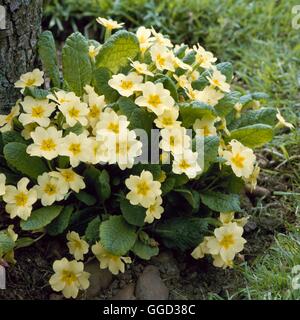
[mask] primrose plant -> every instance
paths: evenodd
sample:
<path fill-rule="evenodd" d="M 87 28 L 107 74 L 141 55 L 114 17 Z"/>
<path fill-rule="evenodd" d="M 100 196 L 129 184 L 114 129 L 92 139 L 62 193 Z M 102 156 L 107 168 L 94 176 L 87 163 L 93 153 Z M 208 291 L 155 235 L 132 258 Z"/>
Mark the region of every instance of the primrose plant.
<path fill-rule="evenodd" d="M 0 116 L 1 136 L 0 192 L 3 211 L 0 216 L 0 262 L 4 265 L 15 262 L 13 250 L 32 244 L 45 236 L 66 238 L 67 257 L 53 263 L 54 274 L 50 278 L 50 286 L 68 298 L 77 296 L 80 290 L 88 289 L 90 276 L 84 269 L 84 263 L 95 257 L 100 261 L 100 268 L 108 268 L 114 275 L 123 272 L 134 256 L 147 260 L 159 253 L 159 248 L 187 251 L 196 259 L 208 256 L 216 267 L 232 267 L 235 256 L 244 249 L 243 227 L 248 220 L 240 208 L 239 194 L 246 184 L 255 189 L 259 170 L 253 150 L 272 140 L 275 127 L 290 126 L 277 110 L 261 106 L 267 96 L 262 93 L 243 93 L 231 90 L 230 82 L 233 78 L 232 66 L 229 62 L 218 63 L 214 55 L 198 44 L 191 48 L 183 44 L 174 46 L 170 39 L 153 29 L 139 28 L 135 34 L 122 30 L 111 35 L 113 29 L 122 28 L 122 24 L 99 17 L 97 22 L 106 28 L 105 38 L 102 44 L 76 33 L 67 38 L 62 51 L 62 73 L 59 67 L 53 36 L 48 30 L 41 35 L 38 47 L 44 71 L 36 69 L 21 76 L 15 84 L 24 97 L 18 101 L 9 114 Z"/>

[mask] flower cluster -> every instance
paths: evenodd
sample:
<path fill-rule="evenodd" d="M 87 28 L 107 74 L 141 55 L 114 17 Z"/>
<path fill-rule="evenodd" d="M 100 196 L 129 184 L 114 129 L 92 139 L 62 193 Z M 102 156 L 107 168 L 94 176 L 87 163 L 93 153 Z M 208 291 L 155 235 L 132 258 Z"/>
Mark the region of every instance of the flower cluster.
<path fill-rule="evenodd" d="M 193 250 L 192 256 L 197 259 L 209 253 L 213 258 L 213 265 L 220 267 L 232 266 L 235 255 L 243 250 L 246 240 L 242 237 L 245 218 L 235 220 L 233 212 L 221 213 L 218 221 L 215 216 L 221 205 L 228 211 L 239 211 L 238 192 L 233 184 L 247 184 L 255 188 L 260 170 L 253 150 L 271 140 L 274 132 L 284 126 L 292 129 L 293 125 L 285 120 L 279 111 L 260 106 L 266 97 L 263 93 L 243 94 L 232 89 L 231 82 L 233 78 L 231 63 L 216 63 L 218 58 L 198 44 L 190 48 L 185 45 L 174 45 L 170 39 L 153 29 L 140 27 L 135 34 L 122 30 L 111 36 L 112 30 L 121 29 L 124 24 L 98 17 L 97 21 L 105 30 L 105 41 L 101 44 L 96 41 L 88 40 L 77 32 L 67 39 L 63 52 L 63 72 L 59 75 L 59 67 L 47 64 L 48 59 L 41 58 L 53 87 L 46 87 L 44 72 L 36 69 L 23 75 L 14 85 L 24 94 L 8 115 L 0 115 L 1 149 L 5 170 L 0 176 L 0 193 L 9 217 L 25 231 L 33 230 L 33 241 L 38 233 L 55 235 L 66 234 L 67 244 L 72 260 L 64 258 L 53 263 L 54 274 L 49 281 L 53 290 L 62 292 L 65 297 L 75 297 L 89 286 L 89 274 L 84 271 L 84 261 L 92 254 L 100 261 L 100 268 L 107 268 L 114 274 L 124 271 L 126 265 L 131 263 L 130 253 L 147 260 L 158 253 L 158 245 L 184 250 Z M 8 245 L 3 250 L 0 243 L 0 258 L 11 261 L 18 236 L 10 223 L 6 230 L 0 231 Z M 208 225 L 199 213 L 204 205 L 204 212 L 216 222 Z M 196 241 L 205 238 L 196 249 L 190 247 L 191 237 L 196 237 Z M 195 223 L 206 225 L 195 232 Z"/>

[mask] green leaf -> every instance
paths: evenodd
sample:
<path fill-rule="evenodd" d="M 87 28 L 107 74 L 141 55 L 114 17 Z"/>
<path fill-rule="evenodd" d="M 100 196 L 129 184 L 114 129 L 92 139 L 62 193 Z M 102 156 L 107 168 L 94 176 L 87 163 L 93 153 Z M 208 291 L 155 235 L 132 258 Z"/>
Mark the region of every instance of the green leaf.
<path fill-rule="evenodd" d="M 126 116 L 129 122 L 130 122 L 129 129 L 133 130 L 136 129 L 142 129 L 149 133 L 151 132 L 153 120 L 153 115 L 145 110 L 146 109 L 141 108 L 134 104 L 134 103 L 131 99 L 123 97 L 121 97 L 118 102 L 119 108 L 121 113 Z"/>
<path fill-rule="evenodd" d="M 37 230 L 42 228 L 46 226 L 52 222 L 61 212 L 64 206 L 60 206 L 54 205 L 53 206 L 43 207 L 32 212 L 31 215 L 26 221 L 22 220 L 20 223 L 21 228 L 26 231 L 33 230 Z"/>
<path fill-rule="evenodd" d="M 30 96 L 34 98 L 39 100 L 43 100 L 46 99 L 50 92 L 47 90 L 42 89 L 34 87 L 26 87 L 23 94 L 25 96 Z"/>
<path fill-rule="evenodd" d="M 214 117 L 215 115 L 215 111 L 213 107 L 207 104 L 203 103 L 199 101 L 193 101 L 189 103 L 183 103 L 179 104 L 179 108 L 183 126 L 187 128 L 191 127 L 194 123 L 196 119 L 201 118 L 204 116 Z"/>
<path fill-rule="evenodd" d="M 162 183 L 161 188 L 163 196 L 164 195 L 168 193 L 174 189 L 176 180 L 174 177 L 169 177 Z"/>
<path fill-rule="evenodd" d="M 75 197 L 80 201 L 86 205 L 88 206 L 92 206 L 97 202 L 96 198 L 92 195 L 83 190 L 82 189 L 79 193 L 75 193 Z"/>
<path fill-rule="evenodd" d="M 183 251 L 188 250 L 197 246 L 203 239 L 203 238 L 207 233 L 208 226 L 208 222 L 203 218 L 191 217 L 180 217 L 178 218 L 173 218 L 160 223 L 155 226 L 154 232 L 159 235 L 163 242 L 166 247 L 178 249 Z"/>
<path fill-rule="evenodd" d="M 233 67 L 231 63 L 229 62 L 223 62 L 216 65 L 217 69 L 224 75 L 226 76 L 226 82 L 229 83 L 230 83 L 233 77 Z"/>
<path fill-rule="evenodd" d="M 227 116 L 234 108 L 234 105 L 239 102 L 240 94 L 240 93 L 236 91 L 232 91 L 232 92 L 225 94 L 225 95 L 218 103 L 215 107 L 216 113 L 217 111 L 218 116 L 223 117 Z"/>
<path fill-rule="evenodd" d="M 241 211 L 240 204 L 240 199 L 238 194 L 225 194 L 220 192 L 210 191 L 206 191 L 208 192 L 200 193 L 200 195 L 201 201 L 209 208 L 214 211 L 219 212 L 232 212 L 232 211 L 236 212 Z"/>
<path fill-rule="evenodd" d="M 99 232 L 101 221 L 98 215 L 97 217 L 90 221 L 87 227 L 85 232 L 85 236 L 87 240 L 90 244 L 92 244 L 99 240 Z"/>
<path fill-rule="evenodd" d="M 47 233 L 51 235 L 51 236 L 55 236 L 63 233 L 68 227 L 69 226 L 72 214 L 73 214 L 74 209 L 75 208 L 71 205 L 64 207 L 60 214 L 47 226 Z"/>
<path fill-rule="evenodd" d="M 110 103 L 114 102 L 118 99 L 119 95 L 117 91 L 112 88 L 108 85 L 108 81 L 111 79 L 112 75 L 111 71 L 106 68 L 102 67 L 95 70 L 94 69 L 93 78 L 93 83 L 95 90 L 99 95 L 103 95 L 105 96 L 105 100 Z"/>
<path fill-rule="evenodd" d="M 120 208 L 124 218 L 129 223 L 136 226 L 142 226 L 144 225 L 144 221 L 146 214 L 146 209 L 140 206 L 136 205 L 131 205 L 129 201 L 125 198 L 123 198 L 120 202 Z"/>
<path fill-rule="evenodd" d="M 159 248 L 157 247 L 153 247 L 146 244 L 138 239 L 135 243 L 131 251 L 139 257 L 144 260 L 149 260 L 154 256 L 158 255 L 159 251 Z"/>
<path fill-rule="evenodd" d="M 212 163 L 214 163 L 218 155 L 218 149 L 220 140 L 218 136 L 206 136 L 208 137 L 204 137 L 204 167 L 203 172 L 207 171 L 207 170 Z"/>
<path fill-rule="evenodd" d="M 110 182 L 110 178 L 108 173 L 106 170 L 102 170 L 102 171 L 100 174 L 98 179 L 99 183 L 99 187 L 98 194 L 100 195 L 100 199 L 103 201 L 105 201 L 110 197 L 111 193 Z"/>
<path fill-rule="evenodd" d="M 36 179 L 40 175 L 48 171 L 46 166 L 40 158 L 36 157 L 32 157 L 27 154 L 26 151 L 27 146 L 21 143 L 17 142 L 12 142 L 7 144 L 4 148 L 4 156 L 8 164 L 13 167 L 20 172 L 31 178 Z"/>
<path fill-rule="evenodd" d="M 43 69 L 44 69 L 51 80 L 54 87 L 60 88 L 61 83 L 60 82 L 60 77 L 57 57 L 56 50 L 55 41 L 51 31 L 45 31 L 40 35 L 38 43 L 38 51 L 43 65 Z"/>
<path fill-rule="evenodd" d="M 69 133 L 73 133 L 77 135 L 79 135 L 84 132 L 85 128 L 86 127 L 84 127 L 78 122 L 72 127 L 68 127 L 64 132 L 64 136 L 68 135 Z"/>
<path fill-rule="evenodd" d="M 262 124 L 257 124 L 249 126 L 248 126 L 236 129 L 232 131 L 231 130 L 230 140 L 235 139 L 242 143 L 244 145 L 250 148 L 255 148 L 263 146 L 265 144 L 273 139 L 274 133 L 274 132 L 271 126 Z"/>
<path fill-rule="evenodd" d="M 83 35 L 77 32 L 67 38 L 65 45 L 62 51 L 62 59 L 64 80 L 69 90 L 73 91 L 77 96 L 82 96 L 84 92 L 84 86 L 91 83 L 92 77 L 92 68 L 91 63 L 88 52 L 89 48 L 87 39 Z"/>
<path fill-rule="evenodd" d="M 186 199 L 193 209 L 198 210 L 200 205 L 200 200 L 199 193 L 196 191 L 191 189 L 191 190 L 185 187 L 181 187 L 183 188 L 174 189 L 174 191 L 178 193 Z"/>
<path fill-rule="evenodd" d="M 121 256 L 126 254 L 133 246 L 136 240 L 137 236 L 135 232 L 135 227 L 127 223 L 122 216 L 111 216 L 109 220 L 102 222 L 100 226 L 100 239 L 101 243 L 106 250 L 115 255 Z"/>
<path fill-rule="evenodd" d="M 32 245 L 33 243 L 34 245 L 35 239 L 28 237 L 21 237 L 23 238 L 18 238 L 16 242 L 15 248 L 18 249 L 28 247 Z"/>
<path fill-rule="evenodd" d="M 15 243 L 9 235 L 6 230 L 2 230 L 4 231 L 0 231 L 0 257 L 5 254 L 14 249 Z"/>
<path fill-rule="evenodd" d="M 7 131 L 2 133 L 1 133 L 3 144 L 4 145 L 5 145 L 11 142 L 16 142 L 24 144 L 27 144 L 26 140 L 22 137 L 20 133 L 15 131 Z"/>
<path fill-rule="evenodd" d="M 258 110 L 250 110 L 241 114 L 241 116 L 239 119 L 235 119 L 230 125 L 229 128 L 230 130 L 251 125 L 260 124 L 264 124 L 268 125 L 273 126 L 277 123 L 277 117 L 276 119 L 277 110 L 273 108 L 262 108 Z"/>
<path fill-rule="evenodd" d="M 114 73 L 116 73 L 123 67 L 129 64 L 129 59 L 134 59 L 139 53 L 139 43 L 136 37 L 133 33 L 122 30 L 116 33 L 109 38 L 108 41 L 103 44 L 96 58 L 96 67 L 105 67 Z"/>

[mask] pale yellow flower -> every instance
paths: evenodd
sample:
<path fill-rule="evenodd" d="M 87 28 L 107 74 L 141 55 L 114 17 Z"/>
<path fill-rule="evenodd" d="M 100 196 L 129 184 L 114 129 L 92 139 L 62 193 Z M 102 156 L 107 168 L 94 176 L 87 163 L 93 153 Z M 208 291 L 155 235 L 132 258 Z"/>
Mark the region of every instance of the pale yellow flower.
<path fill-rule="evenodd" d="M 111 164 L 117 163 L 120 169 L 123 170 L 127 168 L 132 168 L 136 157 L 140 156 L 142 153 L 142 142 L 137 140 L 136 134 L 133 130 L 131 131 L 127 130 L 118 135 L 109 135 L 106 140 L 105 143 L 108 150 L 108 163 Z"/>
<path fill-rule="evenodd" d="M 177 121 L 177 120 L 179 116 L 179 111 L 177 107 L 170 107 L 172 108 L 165 109 L 164 112 L 155 119 L 154 122 L 158 128 L 168 128 L 168 129 L 176 127 L 180 127 L 181 123 L 181 121 Z"/>
<path fill-rule="evenodd" d="M 151 223 L 155 220 L 153 219 L 159 219 L 161 218 L 161 214 L 164 212 L 164 208 L 161 206 L 162 202 L 162 198 L 160 197 L 161 196 L 157 197 L 154 203 L 150 205 L 146 212 L 145 222 L 150 224 Z"/>
<path fill-rule="evenodd" d="M 223 151 L 223 158 L 227 160 L 226 164 L 231 166 L 232 169 L 236 176 L 239 177 L 249 178 L 249 177 L 252 173 L 254 169 L 254 165 L 256 158 L 254 154 L 252 149 L 246 147 L 239 142 L 235 140 L 230 140 L 232 141 L 228 144 L 231 146 L 231 151 L 227 150 Z"/>
<path fill-rule="evenodd" d="M 153 176 L 151 172 L 143 170 L 140 176 L 136 176 L 132 175 L 127 179 L 125 181 L 126 186 L 130 191 L 126 196 L 132 205 L 136 205 L 140 204 L 142 207 L 148 208 L 154 203 L 156 198 L 161 195 L 162 191 L 160 190 L 161 186 L 160 182 L 153 180 Z"/>
<path fill-rule="evenodd" d="M 89 110 L 87 104 L 83 102 L 76 100 L 78 101 L 64 102 L 59 105 L 59 109 L 65 117 L 66 121 L 67 124 L 71 127 L 73 127 L 78 121 L 81 125 L 86 126 L 88 122 L 87 117 L 88 113 L 89 115 Z"/>
<path fill-rule="evenodd" d="M 160 176 L 159 176 L 158 180 L 161 184 L 162 183 L 166 180 L 167 176 L 165 171 L 161 170 Z"/>
<path fill-rule="evenodd" d="M 151 40 L 152 40 L 151 34 L 151 30 L 146 28 L 143 26 L 142 26 L 137 29 L 136 34 L 137 38 L 139 42 L 141 52 L 142 52 L 143 55 L 152 44 Z"/>
<path fill-rule="evenodd" d="M 120 272 L 124 273 L 125 269 L 125 263 L 128 264 L 132 262 L 131 258 L 129 257 L 118 256 L 114 255 L 106 250 L 104 248 L 99 242 L 95 242 L 97 243 L 92 246 L 92 251 L 100 263 L 100 269 L 104 269 L 108 268 L 111 273 L 115 275 L 116 275 Z"/>
<path fill-rule="evenodd" d="M 5 194 L 6 184 L 6 178 L 5 174 L 1 173 L 0 174 L 0 196 L 3 196 Z"/>
<path fill-rule="evenodd" d="M 58 172 L 57 171 L 53 171 L 49 173 L 49 175 L 60 179 L 64 181 L 67 185 L 67 189 L 70 189 L 77 193 L 82 189 L 86 187 L 84 180 L 84 178 L 76 173 L 72 168 L 63 169 L 57 168 Z"/>
<path fill-rule="evenodd" d="M 155 64 L 157 69 L 161 71 L 166 70 L 168 70 L 174 72 L 175 70 L 173 62 L 173 57 L 170 51 L 169 51 L 164 47 L 163 47 L 155 45 L 150 48 L 151 59 Z"/>
<path fill-rule="evenodd" d="M 84 88 L 87 94 L 85 95 L 84 96 L 84 101 L 88 104 L 89 108 L 89 113 L 87 114 L 87 118 L 91 127 L 94 128 L 99 120 L 100 120 L 101 115 L 103 110 L 106 105 L 104 94 L 99 96 L 95 91 L 94 88 L 88 85 L 87 84 Z"/>
<path fill-rule="evenodd" d="M 78 260 L 82 260 L 84 259 L 84 255 L 88 253 L 89 247 L 88 243 L 80 237 L 78 233 L 73 231 L 68 233 L 66 237 L 68 241 L 67 244 L 67 245 L 69 249 L 69 253 L 74 256 L 75 259 Z"/>
<path fill-rule="evenodd" d="M 20 80 L 19 80 L 15 83 L 15 87 L 18 88 L 34 87 L 38 87 L 42 85 L 44 82 L 43 75 L 44 77 L 44 72 L 39 70 L 40 69 L 35 69 L 31 72 L 26 73 L 22 75 L 21 74 Z"/>
<path fill-rule="evenodd" d="M 246 240 L 242 237 L 243 231 L 242 227 L 238 226 L 236 222 L 232 222 L 215 229 L 214 232 L 215 237 L 208 240 L 207 243 L 208 252 L 213 255 L 220 255 L 224 261 L 232 261 L 237 253 L 242 251 L 246 242 Z"/>
<path fill-rule="evenodd" d="M 213 265 L 216 267 L 222 268 L 224 269 L 228 267 L 231 268 L 233 267 L 233 260 L 224 260 L 221 255 L 212 255 L 213 259 Z"/>
<path fill-rule="evenodd" d="M 195 178 L 198 174 L 200 174 L 202 170 L 198 163 L 198 153 L 196 152 L 191 152 L 193 151 L 189 149 L 185 149 L 182 154 L 174 154 L 174 160 L 172 166 L 172 171 L 176 174 L 180 174 L 184 173 L 191 179 Z"/>
<path fill-rule="evenodd" d="M 216 120 L 215 118 L 212 118 L 208 116 L 205 116 L 201 119 L 196 119 L 196 120 L 193 125 L 193 129 L 194 129 L 197 135 L 204 136 L 213 136 L 217 134 L 216 128 L 215 128 L 214 124 Z"/>
<path fill-rule="evenodd" d="M 171 152 L 174 154 L 181 154 L 185 149 L 189 148 L 191 144 L 191 140 L 190 136 L 188 136 L 185 128 L 183 127 L 172 127 L 174 128 L 167 129 L 163 129 L 160 131 L 162 139 L 159 145 L 162 150 L 166 152 Z"/>
<path fill-rule="evenodd" d="M 62 90 L 54 92 L 54 94 L 49 94 L 47 97 L 48 99 L 53 101 L 59 104 L 62 104 L 68 102 L 72 102 L 76 103 L 80 102 L 80 98 L 73 92 L 68 92 Z"/>
<path fill-rule="evenodd" d="M 191 84 L 189 80 L 185 74 L 181 75 L 182 76 L 177 76 L 175 73 L 173 76 L 177 82 L 178 86 L 184 89 L 189 89 L 191 88 Z"/>
<path fill-rule="evenodd" d="M 224 92 L 230 92 L 230 86 L 227 82 L 226 84 L 226 76 L 221 73 L 220 71 L 215 68 L 213 69 L 213 73 L 208 76 L 207 78 L 210 83 L 214 88 L 218 88 L 220 90 Z"/>
<path fill-rule="evenodd" d="M 138 74 L 146 75 L 150 76 L 154 76 L 154 74 L 152 72 L 148 70 L 148 65 L 145 63 L 141 63 L 138 61 L 132 61 L 131 59 L 131 63 L 130 65 L 135 69 Z"/>
<path fill-rule="evenodd" d="M 208 252 L 207 244 L 208 240 L 209 240 L 215 237 L 209 236 L 205 237 L 204 237 L 203 241 L 195 248 L 191 254 L 191 256 L 195 259 L 200 259 L 204 257 Z"/>
<path fill-rule="evenodd" d="M 165 109 L 172 108 L 175 102 L 171 96 L 169 91 L 164 88 L 162 83 L 155 84 L 151 82 L 147 82 L 141 85 L 140 87 L 142 91 L 142 96 L 136 98 L 135 103 L 142 107 L 146 107 L 153 112 L 158 116 L 162 114 Z"/>
<path fill-rule="evenodd" d="M 236 109 L 236 118 L 240 118 L 242 109 L 243 109 L 243 104 L 242 104 L 238 102 L 238 104 L 237 102 L 234 106 L 235 111 Z"/>
<path fill-rule="evenodd" d="M 189 74 L 188 80 L 191 82 L 192 82 L 198 79 L 200 75 L 200 73 L 196 70 L 195 70 Z"/>
<path fill-rule="evenodd" d="M 75 260 L 69 261 L 65 258 L 54 261 L 53 268 L 55 274 L 51 276 L 49 282 L 53 290 L 57 292 L 61 291 L 65 298 L 76 298 L 78 294 L 79 290 L 86 290 L 89 286 L 89 278 L 90 274 L 84 271 L 84 264 Z"/>
<path fill-rule="evenodd" d="M 217 105 L 220 99 L 221 100 L 224 96 L 224 94 L 220 91 L 216 90 L 212 87 L 211 86 L 207 86 L 201 91 L 197 90 L 193 90 L 193 96 L 189 95 L 192 100 L 197 100 L 199 101 L 210 105 L 213 106 Z"/>
<path fill-rule="evenodd" d="M 118 29 L 119 29 L 123 27 L 124 23 L 118 23 L 118 22 L 111 19 L 107 19 L 100 17 L 99 16 L 96 20 L 96 21 L 107 29 L 109 30 Z"/>
<path fill-rule="evenodd" d="M 103 137 L 103 140 L 99 141 L 95 139 L 97 138 L 92 137 L 91 139 L 90 137 L 91 143 L 91 149 L 92 153 L 90 161 L 93 164 L 105 163 L 109 161 L 110 160 L 109 147 L 107 140 L 108 140 L 108 137 Z"/>
<path fill-rule="evenodd" d="M 28 190 L 27 187 L 28 183 L 30 182 L 28 178 L 23 178 L 17 183 L 17 187 L 10 185 L 6 186 L 5 194 L 3 195 L 3 199 L 6 203 L 5 209 L 8 214 L 9 212 L 11 220 L 17 216 L 24 220 L 27 220 L 31 214 L 32 209 L 32 205 L 37 201 L 37 193 L 33 188 Z"/>
<path fill-rule="evenodd" d="M 119 94 L 123 96 L 128 97 L 134 94 L 134 92 L 139 90 L 139 86 L 143 81 L 143 76 L 141 76 L 134 72 L 132 72 L 127 75 L 122 74 L 122 73 L 115 75 L 113 75 L 111 79 L 108 81 L 108 85 L 114 89 L 118 91 Z"/>
<path fill-rule="evenodd" d="M 276 118 L 278 119 L 278 123 L 277 123 L 276 127 L 286 127 L 290 129 L 293 129 L 294 127 L 294 125 L 286 121 L 282 115 L 281 114 L 278 108 L 277 111 Z"/>
<path fill-rule="evenodd" d="M 37 183 L 39 184 L 34 187 L 37 192 L 37 195 L 40 200 L 41 198 L 41 202 L 43 206 L 48 206 L 52 205 L 55 201 L 59 201 L 63 200 L 68 191 L 68 186 L 63 180 L 63 179 L 51 176 L 49 173 L 43 173 L 42 175 L 38 176 Z"/>
<path fill-rule="evenodd" d="M 60 144 L 62 143 L 62 131 L 58 131 L 55 127 L 50 127 L 46 129 L 41 127 L 37 127 L 34 132 L 30 133 L 34 143 L 28 146 L 26 151 L 29 155 L 34 156 L 43 157 L 47 159 L 47 160 L 51 160 L 55 158 L 59 155 Z"/>
<path fill-rule="evenodd" d="M 236 222 L 238 226 L 243 227 L 245 226 L 249 219 L 249 217 L 243 217 L 239 219 L 236 219 L 235 217 L 235 213 L 233 212 L 221 212 L 219 218 L 219 219 L 222 223 L 223 224 L 227 224 L 232 222 Z"/>
<path fill-rule="evenodd" d="M 21 102 L 23 109 L 25 113 L 21 113 L 19 117 L 19 121 L 24 125 L 26 125 L 32 123 L 36 123 L 41 126 L 44 127 L 48 127 L 50 123 L 50 119 L 49 118 L 53 112 L 54 112 L 56 107 L 54 103 L 49 103 L 48 99 L 45 99 L 41 100 L 35 99 L 29 96 L 28 96 L 26 97 L 25 97 L 23 102 Z"/>
<path fill-rule="evenodd" d="M 20 113 L 20 108 L 18 102 L 17 103 L 11 110 L 9 114 L 5 115 L 0 115 L 0 132 L 5 132 L 9 131 L 13 129 L 13 122 L 14 118 L 18 116 Z"/>
<path fill-rule="evenodd" d="M 70 134 L 63 138 L 63 141 L 60 147 L 60 155 L 68 156 L 70 159 L 70 163 L 72 167 L 75 167 L 79 165 L 80 161 L 85 162 L 89 161 L 90 157 L 91 159 L 90 141 L 85 133 L 79 134 L 81 135 L 77 135 L 71 132 Z"/>
<path fill-rule="evenodd" d="M 184 70 L 188 70 L 191 71 L 192 69 L 193 68 L 189 65 L 183 62 L 182 60 L 175 56 L 173 52 L 170 52 L 171 56 L 171 60 L 175 69 L 179 68 Z"/>
<path fill-rule="evenodd" d="M 24 126 L 23 130 L 21 132 L 21 136 L 26 140 L 32 139 L 31 138 L 31 133 L 34 132 L 38 125 L 39 124 L 34 123 L 30 123 L 30 124 Z"/>
<path fill-rule="evenodd" d="M 205 69 L 208 69 L 212 67 L 213 63 L 214 63 L 217 61 L 217 57 L 216 59 L 211 52 L 207 51 L 201 46 L 198 44 L 192 47 L 196 53 L 195 58 L 196 63 L 201 67 Z"/>
<path fill-rule="evenodd" d="M 89 48 L 89 57 L 94 61 L 100 50 L 101 46 L 95 47 L 94 45 L 90 45 Z"/>
<path fill-rule="evenodd" d="M 151 28 L 151 31 L 154 37 L 152 40 L 156 45 L 163 47 L 172 48 L 173 46 L 172 42 L 167 38 L 162 35 L 162 34 L 155 31 L 154 28 Z"/>
<path fill-rule="evenodd" d="M 101 117 L 100 121 L 97 123 L 96 128 L 97 140 L 103 140 L 103 138 L 111 134 L 120 135 L 124 132 L 127 132 L 127 128 L 129 124 L 129 121 L 128 121 L 126 116 L 122 115 L 118 115 L 115 111 L 109 108 L 106 108 L 102 114 Z"/>

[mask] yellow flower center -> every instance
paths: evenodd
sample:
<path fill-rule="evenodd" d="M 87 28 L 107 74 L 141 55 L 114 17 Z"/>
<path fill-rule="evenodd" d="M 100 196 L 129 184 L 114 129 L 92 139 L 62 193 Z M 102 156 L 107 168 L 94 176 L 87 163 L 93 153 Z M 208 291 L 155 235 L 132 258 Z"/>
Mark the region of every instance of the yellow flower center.
<path fill-rule="evenodd" d="M 98 118 L 100 114 L 100 110 L 96 105 L 92 105 L 94 106 L 91 106 L 89 113 L 89 117 L 94 118 Z"/>
<path fill-rule="evenodd" d="M 67 171 L 69 172 L 63 172 L 61 173 L 66 182 L 69 182 L 74 181 L 75 175 L 73 172 Z"/>
<path fill-rule="evenodd" d="M 224 235 L 221 241 L 220 242 L 221 247 L 225 248 L 226 249 L 227 249 L 234 244 L 234 239 L 233 235 L 229 234 L 228 235 Z"/>
<path fill-rule="evenodd" d="M 243 157 L 238 153 L 236 155 L 231 158 L 232 163 L 237 167 L 239 168 L 243 168 L 244 164 L 244 162 L 245 158 Z"/>
<path fill-rule="evenodd" d="M 180 161 L 179 166 L 182 170 L 186 170 L 186 169 L 190 168 L 191 165 L 184 159 Z"/>
<path fill-rule="evenodd" d="M 51 151 L 55 149 L 57 145 L 56 144 L 52 138 L 48 138 L 50 139 L 46 139 L 42 141 L 41 145 L 41 149 L 44 151 Z"/>
<path fill-rule="evenodd" d="M 80 110 L 74 107 L 72 107 L 68 112 L 70 117 L 75 118 L 77 118 L 79 116 L 80 112 Z"/>
<path fill-rule="evenodd" d="M 35 83 L 35 79 L 34 78 L 30 78 L 26 80 L 25 83 L 26 86 L 29 87 L 33 86 Z"/>
<path fill-rule="evenodd" d="M 215 86 L 219 87 L 221 84 L 219 80 L 217 79 L 213 79 L 212 82 Z"/>
<path fill-rule="evenodd" d="M 119 134 L 119 123 L 115 122 L 110 122 L 107 127 L 108 130 L 112 131 L 117 134 L 118 132 Z"/>
<path fill-rule="evenodd" d="M 172 117 L 165 117 L 162 119 L 162 123 L 166 126 L 170 126 L 173 125 L 174 121 Z"/>
<path fill-rule="evenodd" d="M 139 195 L 146 196 L 147 194 L 150 190 L 148 183 L 144 181 L 142 181 L 137 184 L 137 192 Z"/>
<path fill-rule="evenodd" d="M 159 54 L 158 54 L 156 58 L 157 63 L 161 66 L 164 66 L 165 65 L 165 61 L 166 59 Z"/>
<path fill-rule="evenodd" d="M 209 128 L 206 124 L 204 127 L 203 125 L 203 130 L 204 136 L 207 136 L 211 134 L 209 133 L 211 133 Z"/>
<path fill-rule="evenodd" d="M 7 123 L 11 122 L 12 118 L 13 120 L 14 115 L 15 114 L 11 113 L 7 115 L 5 119 L 5 120 Z"/>
<path fill-rule="evenodd" d="M 44 192 L 49 195 L 54 195 L 56 193 L 57 189 L 55 185 L 50 183 L 47 183 L 44 188 Z"/>
<path fill-rule="evenodd" d="M 23 192 L 18 193 L 15 197 L 16 205 L 22 207 L 26 206 L 28 200 L 28 196 Z"/>
<path fill-rule="evenodd" d="M 35 106 L 37 107 L 32 108 L 32 117 L 36 118 L 40 118 L 43 117 L 44 113 L 44 111 L 45 111 L 43 107 L 39 106 Z"/>
<path fill-rule="evenodd" d="M 169 138 L 169 142 L 170 146 L 174 147 L 175 145 L 175 138 L 176 137 L 172 136 Z"/>
<path fill-rule="evenodd" d="M 77 279 L 76 275 L 73 272 L 65 270 L 62 273 L 62 278 L 60 279 L 68 285 L 72 285 Z"/>
<path fill-rule="evenodd" d="M 70 143 L 69 150 L 72 154 L 76 156 L 77 155 L 81 153 L 81 145 L 78 143 L 72 143 L 71 145 Z"/>
<path fill-rule="evenodd" d="M 154 94 L 152 96 L 151 94 L 148 98 L 148 104 L 155 108 L 156 108 L 161 104 L 161 100 L 159 96 L 160 95 Z"/>
<path fill-rule="evenodd" d="M 133 82 L 128 80 L 129 81 L 123 80 L 121 83 L 121 88 L 125 90 L 128 90 L 132 88 L 133 86 Z"/>

